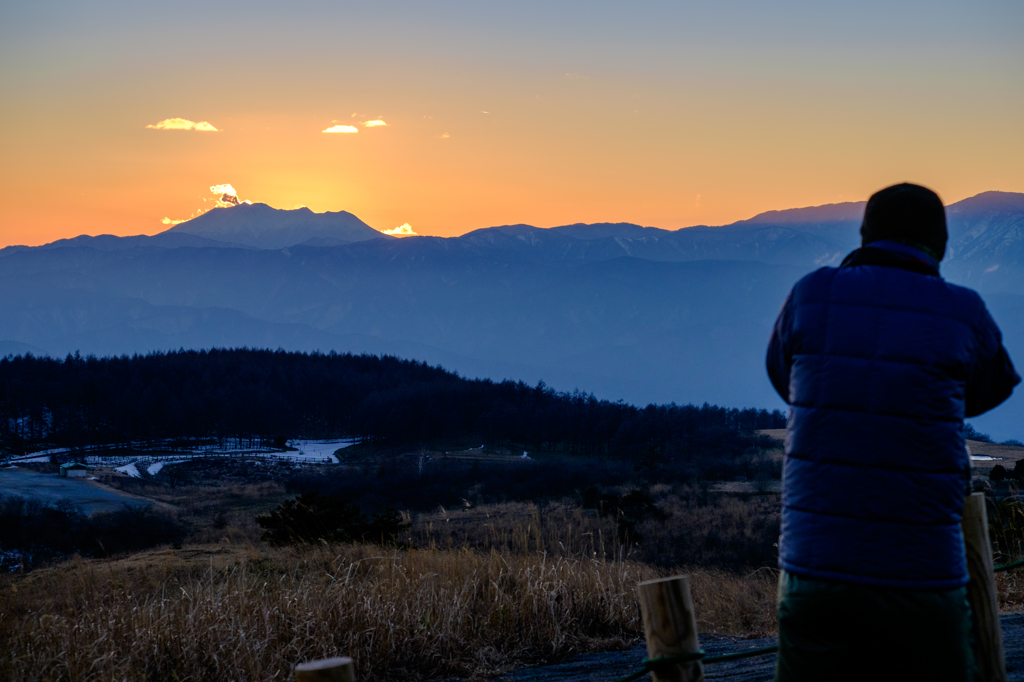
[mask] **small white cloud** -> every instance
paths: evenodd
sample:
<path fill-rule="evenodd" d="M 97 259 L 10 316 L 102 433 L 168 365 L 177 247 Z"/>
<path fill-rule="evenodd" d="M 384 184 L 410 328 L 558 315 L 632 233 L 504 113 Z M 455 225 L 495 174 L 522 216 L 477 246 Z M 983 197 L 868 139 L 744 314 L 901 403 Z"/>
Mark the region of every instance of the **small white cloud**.
<path fill-rule="evenodd" d="M 181 118 L 168 118 L 153 124 L 149 124 L 145 126 L 147 129 L 168 130 L 182 130 L 204 132 L 220 132 L 213 125 L 205 121 L 195 122 Z"/>
<path fill-rule="evenodd" d="M 446 139 L 450 138 L 450 134 L 446 132 L 445 132 L 438 136 L 438 137 L 442 139 Z"/>
<path fill-rule="evenodd" d="M 409 223 L 405 223 L 402 225 L 389 230 L 383 230 L 381 233 L 399 237 L 412 236 L 417 236 L 417 233 L 413 231 L 412 227 Z"/>
<path fill-rule="evenodd" d="M 189 219 L 183 219 L 179 220 L 169 219 L 168 217 L 164 217 L 161 221 L 162 224 L 167 225 L 173 226 L 183 222 L 185 222 Z"/>
<path fill-rule="evenodd" d="M 210 191 L 215 195 L 221 195 L 215 201 L 215 207 L 224 208 L 234 206 L 241 204 L 252 204 L 251 200 L 240 201 L 235 190 L 231 184 L 218 184 L 210 187 Z"/>
<path fill-rule="evenodd" d="M 363 124 L 364 127 L 383 127 L 388 126 L 386 122 L 380 119 L 374 119 L 376 120 L 365 121 Z"/>
<path fill-rule="evenodd" d="M 236 206 L 240 203 L 236 191 L 231 184 L 219 184 L 210 187 L 210 191 L 216 195 L 221 195 L 216 204 L 217 207 L 223 207 Z"/>
<path fill-rule="evenodd" d="M 322 131 L 324 133 L 358 133 L 358 128 L 354 126 L 348 125 L 334 125 Z"/>
<path fill-rule="evenodd" d="M 218 184 L 210 187 L 210 191 L 215 194 L 228 194 L 237 198 L 237 192 L 230 183 L 225 184 Z"/>
<path fill-rule="evenodd" d="M 489 111 L 485 111 L 481 110 L 480 113 L 484 114 L 488 114 L 489 116 L 490 112 Z"/>

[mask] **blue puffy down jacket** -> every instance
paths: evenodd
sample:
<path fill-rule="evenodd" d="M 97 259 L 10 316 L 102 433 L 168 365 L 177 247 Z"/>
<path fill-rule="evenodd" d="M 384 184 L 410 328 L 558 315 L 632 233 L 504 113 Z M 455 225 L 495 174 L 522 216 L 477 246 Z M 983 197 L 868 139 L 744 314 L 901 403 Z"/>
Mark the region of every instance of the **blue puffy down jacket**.
<path fill-rule="evenodd" d="M 963 586 L 968 580 L 960 520 L 971 472 L 962 431 L 962 420 L 993 408 L 1008 397 L 1019 379 L 1002 345 L 1000 332 L 976 292 L 941 280 L 935 262 L 917 249 L 886 242 L 855 250 L 839 268 L 823 268 L 799 280 L 787 299 L 774 328 L 767 356 L 768 373 L 777 391 L 791 405 L 785 451 L 779 566 L 804 577 L 901 588 L 943 590 Z"/>

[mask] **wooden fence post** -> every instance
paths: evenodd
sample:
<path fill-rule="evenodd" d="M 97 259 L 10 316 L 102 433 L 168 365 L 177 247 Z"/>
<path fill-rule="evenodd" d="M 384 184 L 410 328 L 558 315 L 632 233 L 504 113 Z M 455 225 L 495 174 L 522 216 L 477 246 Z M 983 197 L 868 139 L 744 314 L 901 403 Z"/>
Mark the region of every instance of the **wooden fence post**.
<path fill-rule="evenodd" d="M 988 529 L 985 493 L 975 493 L 967 496 L 962 521 L 969 575 L 968 596 L 973 615 L 976 658 L 983 682 L 1003 682 L 1007 680 L 997 593 L 994 578 L 992 553 Z"/>
<path fill-rule="evenodd" d="M 332 658 L 307 662 L 295 666 L 295 682 L 356 682 L 355 669 L 353 659 L 345 657 Z"/>
<path fill-rule="evenodd" d="M 642 582 L 639 586 L 639 596 L 649 659 L 691 653 L 699 651 L 698 634 L 688 578 L 684 575 L 670 578 Z M 700 660 L 666 665 L 652 671 L 653 682 L 703 682 L 703 668 Z"/>

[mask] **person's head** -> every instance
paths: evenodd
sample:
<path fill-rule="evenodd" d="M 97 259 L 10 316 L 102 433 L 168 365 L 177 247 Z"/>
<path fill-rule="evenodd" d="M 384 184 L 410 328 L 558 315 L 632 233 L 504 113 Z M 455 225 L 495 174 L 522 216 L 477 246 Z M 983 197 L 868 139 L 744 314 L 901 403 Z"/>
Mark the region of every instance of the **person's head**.
<path fill-rule="evenodd" d="M 944 207 L 941 200 L 935 192 L 915 184 L 901 183 L 884 189 L 872 195 L 867 203 L 861 229 L 862 247 L 876 241 L 893 240 L 919 248 L 941 261 L 945 254 L 947 239 L 947 227 Z"/>

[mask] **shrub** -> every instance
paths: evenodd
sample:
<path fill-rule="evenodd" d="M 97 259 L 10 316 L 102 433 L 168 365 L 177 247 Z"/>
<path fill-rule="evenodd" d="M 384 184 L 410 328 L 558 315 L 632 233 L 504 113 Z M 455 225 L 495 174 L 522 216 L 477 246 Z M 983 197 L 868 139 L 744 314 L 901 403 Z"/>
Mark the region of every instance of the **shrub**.
<path fill-rule="evenodd" d="M 369 519 L 363 515 L 358 507 L 338 497 L 321 495 L 314 490 L 286 501 L 268 515 L 256 517 L 257 523 L 265 530 L 262 539 L 275 546 L 321 543 L 343 543 L 357 541 L 373 541 L 385 544 L 394 543 L 399 532 L 405 527 L 399 514 L 393 508 L 375 514 Z"/>
<path fill-rule="evenodd" d="M 640 522 L 650 519 L 665 520 L 668 516 L 655 505 L 655 499 L 643 490 L 634 490 L 622 496 L 612 493 L 603 493 L 596 487 L 592 486 L 581 493 L 582 505 L 584 509 L 596 509 L 601 516 L 611 515 L 616 520 L 619 539 L 623 542 L 640 540 L 641 537 L 637 530 L 637 526 Z"/>

